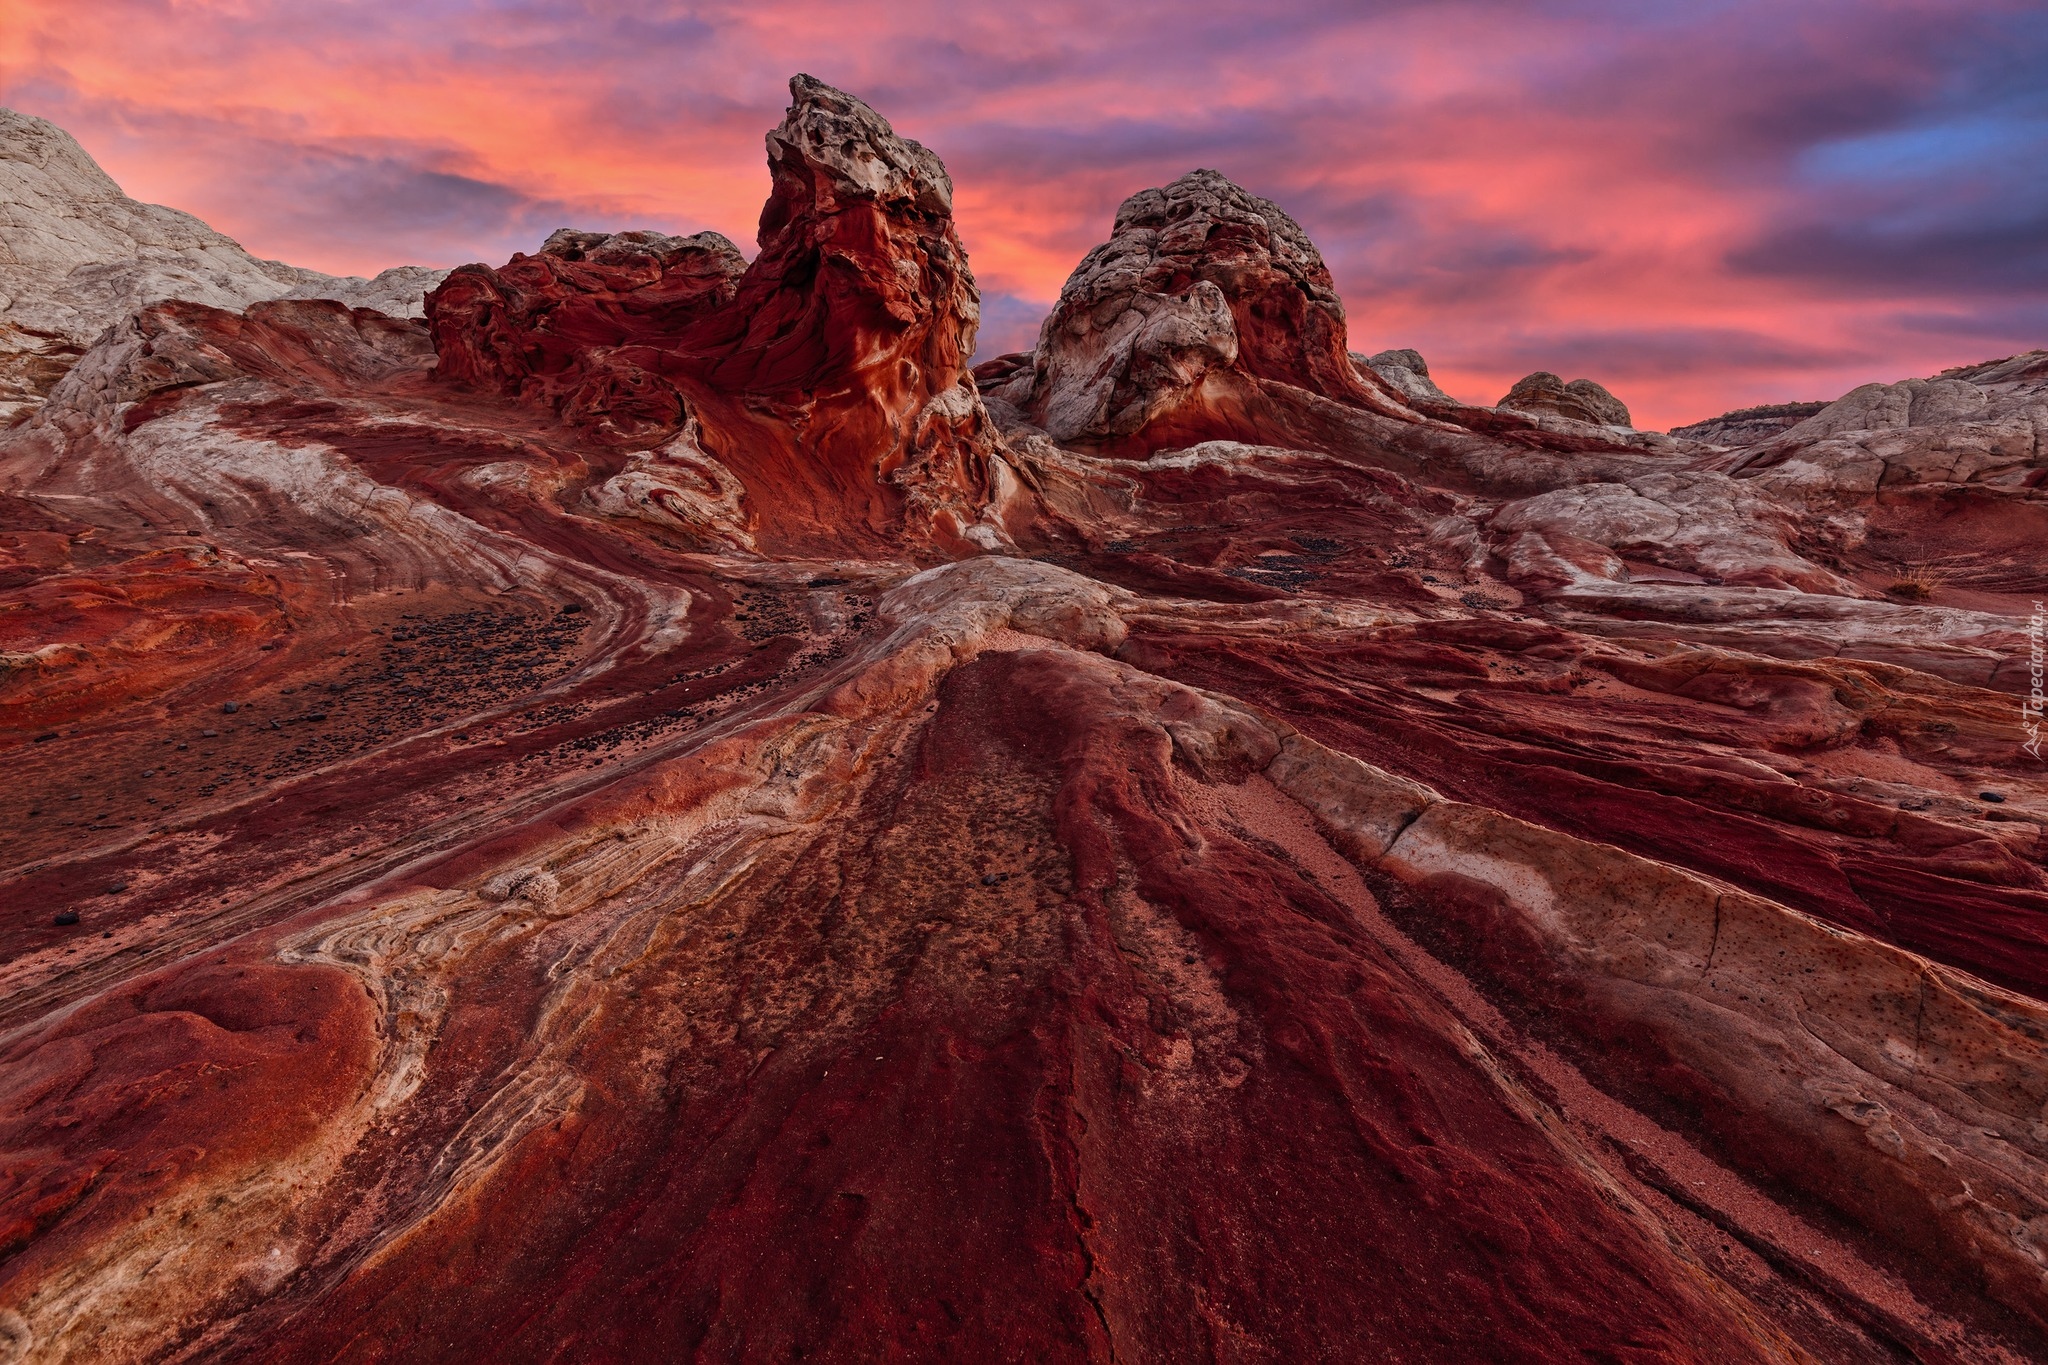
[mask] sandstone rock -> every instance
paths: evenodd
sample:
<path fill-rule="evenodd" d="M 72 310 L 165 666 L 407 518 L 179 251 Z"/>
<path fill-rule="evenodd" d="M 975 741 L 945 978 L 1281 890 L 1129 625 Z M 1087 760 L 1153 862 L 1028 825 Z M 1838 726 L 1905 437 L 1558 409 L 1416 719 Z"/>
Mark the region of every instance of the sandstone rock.
<path fill-rule="evenodd" d="M 1868 499 L 1881 488 L 1939 485 L 1973 485 L 2021 493 L 2040 488 L 2048 463 L 2043 434 L 2048 432 L 2048 367 L 2034 354 L 1927 378 L 1861 386 L 1773 438 L 1748 448 L 1728 468 L 1741 477 L 1758 479 L 1787 500 L 1825 506 Z"/>
<path fill-rule="evenodd" d="M 609 515 L 638 517 L 684 531 L 702 548 L 752 551 L 755 547 L 750 527 L 755 519 L 747 505 L 745 488 L 727 468 L 701 451 L 694 425 L 687 425 L 682 433 L 655 451 L 628 456 L 628 469 L 589 491 L 592 506 Z"/>
<path fill-rule="evenodd" d="M 807 76 L 797 76 L 785 122 L 767 136 L 773 188 L 761 220 L 760 253 L 750 266 L 716 233 L 681 240 L 644 232 L 607 238 L 564 230 L 499 272 L 475 265 L 454 272 L 428 303 L 443 379 L 539 402 L 621 444 L 650 448 L 675 436 L 694 417 L 706 449 L 749 487 L 769 533 L 815 539 L 857 525 L 880 531 L 910 519 L 948 545 L 962 545 L 976 525 L 999 544 L 1008 537 L 983 519 L 991 495 L 993 437 L 966 369 L 979 321 L 979 298 L 952 220 L 951 183 L 938 159 L 857 99 Z"/>
<path fill-rule="evenodd" d="M 1861 597 L 1869 594 L 1840 576 L 1805 559 L 1790 548 L 1799 531 L 1792 513 L 1727 476 L 1694 471 L 1643 475 L 1624 483 L 1595 483 L 1559 490 L 1503 506 L 1491 519 L 1492 530 L 1512 535 L 1530 531 L 1561 533 L 1706 582 L 1740 584 Z"/>
<path fill-rule="evenodd" d="M 1980 479 L 1964 468 L 2039 404 L 2040 353 L 1858 393 L 1748 449 L 1446 398 L 1413 352 L 1348 353 L 1329 280 L 1286 215 L 1213 176 L 1143 193 L 1074 280 L 1036 350 L 963 371 L 978 311 L 942 166 L 854 98 L 802 77 L 768 146 L 775 183 L 752 266 L 718 238 L 563 232 L 502 268 L 455 271 L 424 322 L 314 299 L 151 303 L 107 326 L 0 442 L 0 901 L 41 910 L 0 919 L 0 1358 L 330 1360 L 398 1339 L 435 1358 L 1483 1359 L 1735 1361 L 2048 1358 L 2047 783 L 2027 727 L 2048 506 L 2016 437 Z M 93 895 L 90 932 L 50 921 Z"/>
<path fill-rule="evenodd" d="M 427 300 L 441 378 L 546 406 L 623 444 L 657 442 L 679 431 L 687 414 L 674 383 L 634 361 L 632 347 L 679 332 L 687 323 L 731 302 L 746 265 L 737 248 L 716 232 L 683 239 L 642 231 L 607 235 L 563 229 L 552 234 L 536 256 L 517 255 L 502 271 L 471 264 L 452 271 Z"/>
<path fill-rule="evenodd" d="M 1420 353 L 1412 349 L 1390 349 L 1367 357 L 1355 352 L 1350 353 L 1354 366 L 1362 370 L 1368 370 L 1392 386 L 1411 402 L 1442 405 L 1454 405 L 1456 401 L 1438 387 L 1430 377 L 1426 362 Z"/>
<path fill-rule="evenodd" d="M 1731 411 L 1717 417 L 1671 429 L 1670 435 L 1731 447 L 1749 446 L 1782 434 L 1825 408 L 1826 402 L 1795 402 L 1755 406 Z"/>
<path fill-rule="evenodd" d="M 1227 410 L 1246 386 L 1285 385 L 1370 412 L 1411 415 L 1382 380 L 1357 370 L 1345 348 L 1345 319 L 1326 265 L 1300 226 L 1275 204 L 1250 194 L 1213 170 L 1196 170 L 1165 187 L 1136 193 L 1118 208 L 1111 239 L 1088 254 L 1070 277 L 1043 328 L 1029 374 L 1021 370 L 988 389 L 1060 441 L 1129 442 L 1153 426 L 1209 438 L 1242 436 Z"/>
<path fill-rule="evenodd" d="M 1550 372 L 1537 371 L 1518 380 L 1497 406 L 1533 413 L 1546 413 L 1596 425 L 1630 427 L 1632 423 L 1626 406 L 1595 381 L 1582 379 L 1566 382 Z"/>
<path fill-rule="evenodd" d="M 0 108 L 0 426 L 32 410 L 78 354 L 108 326 L 150 303 L 173 298 L 229 309 L 276 297 L 327 298 L 404 317 L 422 316 L 425 295 L 444 273 L 420 267 L 394 267 L 371 279 L 331 276 L 255 257 L 190 214 L 129 199 L 72 137 L 45 120 Z"/>

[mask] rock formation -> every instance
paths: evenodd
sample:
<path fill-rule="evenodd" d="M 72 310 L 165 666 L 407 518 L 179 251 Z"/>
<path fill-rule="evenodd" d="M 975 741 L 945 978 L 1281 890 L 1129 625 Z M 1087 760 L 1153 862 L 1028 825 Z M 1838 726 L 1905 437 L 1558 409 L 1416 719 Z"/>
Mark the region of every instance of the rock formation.
<path fill-rule="evenodd" d="M 66 368 L 107 326 L 158 300 L 177 298 L 229 309 L 276 297 L 333 299 L 399 316 L 420 316 L 425 294 L 444 273 L 412 266 L 388 269 L 374 279 L 335 277 L 255 257 L 190 214 L 129 199 L 68 133 L 41 119 L 0 108 L 0 320 L 0 426 L 33 410 Z"/>
<path fill-rule="evenodd" d="M 1750 443 L 1625 431 L 1609 410 L 1464 406 L 1440 392 L 1415 351 L 1353 352 L 1322 261 L 1291 218 L 1210 171 L 1134 196 L 1075 274 L 1033 352 L 966 371 L 978 309 L 943 167 L 857 99 L 801 76 L 776 131 L 757 259 L 716 237 L 562 232 L 504 266 L 451 272 L 421 319 L 320 299 L 174 299 L 136 307 L 39 373 L 47 398 L 0 439 L 0 1248 L 0 1361 L 656 1359 L 2019 1361 L 2048 1354 L 2048 776 L 2030 739 L 2028 617 L 2046 594 L 2042 353 L 1863 390 Z"/>
<path fill-rule="evenodd" d="M 773 484 L 778 496 L 756 512 L 787 546 L 844 544 L 850 525 L 888 533 L 910 521 L 948 547 L 1006 545 L 1008 534 L 985 518 L 994 449 L 965 360 L 973 351 L 980 301 L 952 220 L 952 184 L 936 156 L 903 138 L 862 101 L 799 75 L 787 119 L 767 136 L 773 191 L 761 218 L 760 253 L 751 266 L 717 233 L 682 240 L 647 234 L 556 233 L 536 257 L 519 256 L 501 272 L 474 265 L 453 273 L 427 302 L 443 379 L 539 402 L 622 445 L 654 445 L 697 423 L 696 441 L 746 484 Z"/>
<path fill-rule="evenodd" d="M 1730 447 L 1751 445 L 1780 434 L 1827 407 L 1827 403 L 1818 401 L 1759 405 L 1731 411 L 1716 417 L 1672 429 L 1671 435 Z"/>
<path fill-rule="evenodd" d="M 2048 353 L 2039 352 L 1946 372 L 1932 378 L 1862 386 L 1779 434 L 1748 446 L 1729 469 L 1761 478 L 1793 495 L 1826 492 L 1853 500 L 1874 495 L 1880 488 L 1963 485 L 1986 489 L 2029 489 L 2041 486 L 2041 433 L 2048 428 Z"/>
<path fill-rule="evenodd" d="M 1443 407 L 1454 407 L 1457 402 L 1432 381 L 1425 358 L 1415 349 L 1402 348 L 1383 351 L 1369 357 L 1353 352 L 1350 357 L 1355 367 L 1362 372 L 1369 371 L 1392 386 L 1412 403 Z"/>
<path fill-rule="evenodd" d="M 541 405 L 623 445 L 657 443 L 680 432 L 687 418 L 683 398 L 673 383 L 636 363 L 650 343 L 678 332 L 689 322 L 731 301 L 747 264 L 730 241 L 713 232 L 682 239 L 649 232 L 602 234 L 563 229 L 551 235 L 536 256 L 519 255 L 501 271 L 480 265 L 460 266 L 435 289 L 428 306 L 441 379 Z"/>
<path fill-rule="evenodd" d="M 1136 193 L 1119 206 L 1111 239 L 1088 254 L 1066 284 L 1027 367 L 1014 364 L 987 393 L 1017 411 L 1057 441 L 1123 450 L 1211 438 L 1258 439 L 1263 407 L 1302 396 L 1372 413 L 1412 417 L 1386 384 L 1354 367 L 1346 350 L 1345 317 L 1325 263 L 1298 224 L 1276 205 L 1245 192 L 1213 170 L 1197 170 L 1162 188 Z"/>
<path fill-rule="evenodd" d="M 1583 378 L 1566 382 L 1550 372 L 1538 371 L 1526 376 L 1514 384 L 1496 406 L 1531 413 L 1548 413 L 1576 421 L 1597 425 L 1628 427 L 1632 425 L 1627 407 L 1597 382 Z"/>

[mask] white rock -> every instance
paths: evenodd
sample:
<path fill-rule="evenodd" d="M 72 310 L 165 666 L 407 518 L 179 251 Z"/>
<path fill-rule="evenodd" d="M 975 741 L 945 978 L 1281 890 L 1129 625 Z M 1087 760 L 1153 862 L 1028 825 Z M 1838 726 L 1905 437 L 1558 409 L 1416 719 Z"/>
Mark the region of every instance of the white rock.
<path fill-rule="evenodd" d="M 70 135 L 45 120 L 0 108 L 0 425 L 36 407 L 68 360 L 111 325 L 152 303 L 175 298 L 235 311 L 271 297 L 325 298 L 398 316 L 422 316 L 424 296 L 447 272 L 416 266 L 398 266 L 371 279 L 333 276 L 256 257 L 191 214 L 130 199 Z"/>

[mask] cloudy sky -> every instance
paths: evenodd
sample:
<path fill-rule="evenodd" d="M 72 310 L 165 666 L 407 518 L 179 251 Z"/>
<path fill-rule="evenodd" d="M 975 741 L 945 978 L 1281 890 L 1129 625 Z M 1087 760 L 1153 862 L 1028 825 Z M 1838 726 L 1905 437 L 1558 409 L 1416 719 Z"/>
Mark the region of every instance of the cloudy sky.
<path fill-rule="evenodd" d="M 1758 402 L 1835 396 L 1849 388 L 2048 344 L 2048 8 L 2038 0 L 1520 0 L 1514 3 L 1313 3 L 1301 0 L 1052 3 L 500 0 L 8 0 L 0 35 L 0 102 L 68 128 L 134 196 L 191 210 L 260 254 L 337 272 L 505 258 L 559 226 L 723 231 L 749 252 L 767 183 L 761 135 L 782 116 L 788 75 L 803 70 L 858 94 L 946 160 L 987 316 L 982 355 L 1025 346 L 1078 257 L 1104 236 L 1120 199 L 1197 166 L 1214 167 L 1293 213 L 1325 252 L 1348 305 L 1353 349 L 1416 346 L 1454 395 L 1488 403 L 1533 368 L 1602 380 L 1655 428 Z"/>

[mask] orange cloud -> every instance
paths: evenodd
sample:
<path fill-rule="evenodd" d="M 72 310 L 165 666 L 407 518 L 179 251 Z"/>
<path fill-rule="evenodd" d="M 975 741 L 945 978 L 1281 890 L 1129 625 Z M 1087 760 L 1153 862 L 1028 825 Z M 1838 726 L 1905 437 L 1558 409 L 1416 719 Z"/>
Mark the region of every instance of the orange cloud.
<path fill-rule="evenodd" d="M 1819 3 L 1792 22 L 1772 5 L 1270 3 L 1257 12 L 1211 0 L 1172 5 L 630 4 L 608 0 L 299 5 L 273 0 L 12 0 L 0 38 L 0 99 L 70 128 L 133 195 L 193 210 L 263 254 L 355 274 L 408 260 L 501 259 L 560 225 L 718 229 L 748 247 L 766 183 L 760 135 L 779 118 L 786 75 L 804 69 L 860 93 L 948 161 L 962 230 L 1006 345 L 1028 343 L 1030 317 L 1107 227 L 1120 198 L 1197 165 L 1212 165 L 1292 211 L 1326 252 L 1351 311 L 1354 349 L 1418 345 L 1453 393 L 1488 402 L 1533 367 L 1602 379 L 1654 426 L 1753 402 L 1815 396 L 2042 343 L 2048 324 L 2046 192 L 1998 192 L 1995 172 L 2048 148 L 2048 47 L 2017 4 Z"/>

